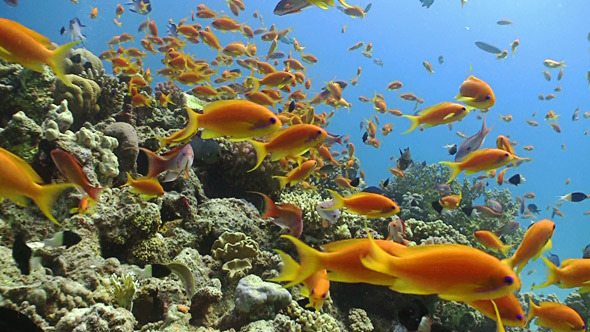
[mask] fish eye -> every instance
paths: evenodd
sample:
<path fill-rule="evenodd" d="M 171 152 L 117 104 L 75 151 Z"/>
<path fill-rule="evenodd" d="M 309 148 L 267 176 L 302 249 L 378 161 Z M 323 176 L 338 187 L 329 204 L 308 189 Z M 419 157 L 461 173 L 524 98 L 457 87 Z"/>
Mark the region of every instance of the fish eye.
<path fill-rule="evenodd" d="M 327 293 L 323 293 L 322 296 L 323 300 L 324 299 L 327 297 Z"/>
<path fill-rule="evenodd" d="M 270 117 L 270 123 L 275 124 L 276 122 L 276 118 L 272 117 L 271 119 Z"/>
<path fill-rule="evenodd" d="M 310 295 L 313 295 L 315 291 L 313 288 L 310 293 Z"/>
<path fill-rule="evenodd" d="M 520 321 L 523 320 L 524 317 L 520 314 L 517 314 L 516 318 L 518 318 L 516 319 Z"/>
<path fill-rule="evenodd" d="M 514 279 L 510 276 L 508 276 L 504 278 L 504 282 L 509 285 L 512 285 L 514 281 Z"/>
<path fill-rule="evenodd" d="M 504 157 L 509 157 L 509 155 L 510 154 L 506 153 L 505 152 Z"/>
<path fill-rule="evenodd" d="M 555 223 L 553 226 L 553 229 L 555 229 Z"/>
<path fill-rule="evenodd" d="M 317 133 L 319 135 L 321 135 L 322 131 L 321 133 L 321 130 L 318 130 Z"/>
<path fill-rule="evenodd" d="M 467 109 L 464 107 L 463 106 L 461 110 L 464 111 Z"/>
<path fill-rule="evenodd" d="M 486 95 L 486 100 L 490 100 L 491 98 L 491 96 L 490 95 Z"/>

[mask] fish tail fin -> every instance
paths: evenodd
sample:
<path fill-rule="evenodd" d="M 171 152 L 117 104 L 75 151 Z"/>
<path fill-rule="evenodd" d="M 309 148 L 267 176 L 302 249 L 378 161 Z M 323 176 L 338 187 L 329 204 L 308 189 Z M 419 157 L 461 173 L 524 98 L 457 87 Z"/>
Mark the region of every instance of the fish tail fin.
<path fill-rule="evenodd" d="M 447 183 L 450 183 L 462 170 L 459 165 L 461 164 L 458 162 L 441 161 L 439 164 L 445 165 L 449 167 L 451 172 L 451 176 Z"/>
<path fill-rule="evenodd" d="M 155 153 L 145 148 L 138 148 L 145 153 L 148 159 L 148 172 L 146 176 L 146 177 L 151 178 L 149 177 L 154 177 L 161 173 L 163 170 L 161 166 L 163 159 Z"/>
<path fill-rule="evenodd" d="M 536 316 L 535 308 L 537 307 L 533 301 L 531 296 L 529 296 L 529 309 L 527 319 L 527 325 L 532 319 L 532 318 Z"/>
<path fill-rule="evenodd" d="M 386 252 L 378 246 L 367 227 L 367 234 L 370 242 L 370 246 L 369 255 L 360 257 L 362 265 L 367 268 L 374 271 L 389 274 L 389 263 L 391 259 L 391 255 Z"/>
<path fill-rule="evenodd" d="M 64 183 L 62 184 L 52 184 L 40 186 L 40 189 L 37 194 L 33 197 L 31 197 L 36 204 L 41 210 L 45 216 L 59 226 L 61 224 L 53 216 L 51 212 L 51 208 L 53 204 L 56 200 L 61 192 L 67 189 L 76 187 L 76 185 L 69 183 Z"/>
<path fill-rule="evenodd" d="M 106 188 L 100 187 L 87 187 L 89 188 L 84 188 L 89 197 L 94 201 L 98 201 L 98 197 L 101 191 Z"/>
<path fill-rule="evenodd" d="M 51 52 L 51 55 L 47 63 L 58 78 L 68 86 L 72 86 L 72 82 L 65 76 L 65 68 L 64 61 L 65 57 L 69 54 L 71 48 L 78 44 L 80 40 L 74 41 L 61 46 Z"/>
<path fill-rule="evenodd" d="M 327 211 L 339 209 L 345 206 L 344 198 L 337 192 L 329 189 L 327 189 L 330 194 L 331 194 L 333 201 L 333 203 L 331 207 L 330 208 L 326 208 Z"/>
<path fill-rule="evenodd" d="M 300 258 L 299 271 L 296 277 L 293 278 L 285 287 L 290 287 L 296 285 L 300 283 L 306 279 L 314 273 L 322 268 L 320 263 L 320 257 L 322 253 L 314 249 L 295 237 L 290 235 L 282 235 L 281 237 L 285 238 L 292 242 L 295 246 Z"/>
<path fill-rule="evenodd" d="M 403 115 L 401 116 L 407 118 L 411 121 L 411 125 L 410 128 L 402 133 L 402 134 L 406 134 L 416 129 L 420 123 L 419 121 L 419 117 L 417 116 L 407 115 Z"/>
<path fill-rule="evenodd" d="M 284 252 L 277 249 L 272 250 L 279 255 L 282 261 L 283 265 L 278 276 L 267 280 L 269 281 L 278 282 L 286 281 L 284 282 L 290 282 L 296 278 L 300 271 L 300 265 L 290 256 Z"/>
<path fill-rule="evenodd" d="M 512 269 L 514 269 L 514 263 L 513 256 L 511 257 L 509 257 L 502 260 L 503 263 L 507 265 Z"/>
<path fill-rule="evenodd" d="M 281 190 L 282 189 L 286 186 L 289 182 L 288 178 L 285 176 L 273 176 L 273 178 L 277 179 L 279 182 Z"/>
<path fill-rule="evenodd" d="M 127 174 L 127 182 L 121 186 L 130 186 L 134 180 L 130 173 L 128 171 Z"/>
<path fill-rule="evenodd" d="M 251 172 L 257 169 L 262 163 L 268 152 L 267 151 L 265 143 L 260 142 L 252 140 L 247 140 L 254 148 L 255 149 L 257 158 L 256 165 L 251 169 L 247 172 Z"/>
<path fill-rule="evenodd" d="M 502 253 L 506 256 L 508 256 L 509 251 L 511 250 L 514 245 L 512 244 L 508 245 L 507 243 L 506 245 L 502 245 L 501 249 L 500 249 Z"/>
<path fill-rule="evenodd" d="M 261 213 L 261 217 L 264 218 L 270 218 L 275 217 L 277 213 L 276 208 L 276 206 L 274 202 L 271 198 L 264 194 L 259 192 L 251 191 L 247 191 L 250 193 L 256 194 L 261 196 L 263 199 L 263 204 Z"/>
<path fill-rule="evenodd" d="M 550 261 L 545 257 L 541 257 L 545 263 L 547 268 L 547 277 L 546 281 L 542 284 L 533 286 L 532 289 L 544 288 L 553 284 L 559 281 L 558 274 L 557 276 L 558 267 L 556 266 Z"/>

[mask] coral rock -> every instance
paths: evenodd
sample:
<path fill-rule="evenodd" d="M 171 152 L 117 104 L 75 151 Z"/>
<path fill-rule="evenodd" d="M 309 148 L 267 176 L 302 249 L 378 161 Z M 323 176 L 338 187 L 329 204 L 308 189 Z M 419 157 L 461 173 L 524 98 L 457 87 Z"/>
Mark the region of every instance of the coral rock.
<path fill-rule="evenodd" d="M 291 296 L 290 292 L 277 284 L 264 281 L 255 275 L 248 275 L 240 280 L 236 289 L 236 309 L 242 314 L 246 316 L 259 318 L 266 317 L 273 317 L 277 311 L 288 306 L 291 301 Z"/>
<path fill-rule="evenodd" d="M 65 99 L 68 100 L 68 106 L 74 117 L 74 127 L 78 128 L 86 121 L 100 111 L 100 108 L 97 104 L 97 100 L 101 90 L 98 84 L 91 80 L 74 75 L 67 75 L 74 85 L 68 86 L 60 80 L 57 81 L 54 93 L 55 102 L 60 102 Z"/>

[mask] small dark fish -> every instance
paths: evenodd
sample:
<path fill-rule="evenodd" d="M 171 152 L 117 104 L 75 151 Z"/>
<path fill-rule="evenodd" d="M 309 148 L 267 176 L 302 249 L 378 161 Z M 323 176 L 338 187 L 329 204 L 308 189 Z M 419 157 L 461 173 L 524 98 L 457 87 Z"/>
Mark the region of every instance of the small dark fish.
<path fill-rule="evenodd" d="M 531 203 L 527 205 L 527 209 L 532 213 L 537 214 L 541 212 L 536 205 Z"/>
<path fill-rule="evenodd" d="M 75 232 L 68 230 L 55 233 L 53 237 L 44 241 L 44 244 L 48 246 L 55 247 L 65 246 L 68 248 L 77 244 L 81 241 L 81 237 Z"/>
<path fill-rule="evenodd" d="M 466 207 L 462 207 L 461 210 L 463 213 L 469 217 L 475 216 L 474 215 L 473 213 L 474 209 L 472 206 L 464 206 Z M 442 211 L 442 207 L 441 205 L 441 209 Z M 440 205 L 439 203 L 438 205 Z M 434 205 L 434 202 L 433 203 Z"/>
<path fill-rule="evenodd" d="M 353 187 L 357 187 L 360 183 L 360 178 L 358 177 L 356 177 L 350 181 L 350 185 Z"/>
<path fill-rule="evenodd" d="M 170 36 L 177 36 L 177 25 L 171 21 L 170 20 L 167 27 L 167 31 Z"/>
<path fill-rule="evenodd" d="M 26 243 L 24 237 L 25 237 L 23 233 L 18 233 L 15 237 L 13 244 L 12 253 L 13 258 L 22 274 L 26 275 L 30 275 L 30 259 L 32 255 L 32 251 L 30 247 Z"/>
<path fill-rule="evenodd" d="M 151 264 L 151 277 L 160 278 L 166 277 L 171 274 L 171 270 L 167 265 L 159 264 Z"/>
<path fill-rule="evenodd" d="M 583 258 L 587 259 L 590 258 L 590 244 L 586 246 L 583 250 Z"/>
<path fill-rule="evenodd" d="M 494 54 L 498 54 L 502 52 L 503 51 L 494 46 L 484 42 L 478 41 L 479 42 L 475 42 L 475 45 L 482 50 L 489 53 Z"/>
<path fill-rule="evenodd" d="M 438 61 L 440 65 L 441 63 L 441 66 L 444 62 L 444 58 L 443 55 L 441 55 L 438 57 Z"/>
<path fill-rule="evenodd" d="M 365 192 L 379 194 L 383 194 L 383 191 L 379 188 L 375 186 L 370 186 L 362 190 L 362 192 Z"/>
<path fill-rule="evenodd" d="M 427 9 L 431 7 L 430 6 L 434 3 L 434 0 L 420 0 L 422 7 L 426 7 Z"/>
<path fill-rule="evenodd" d="M 368 132 L 365 132 L 362 137 L 363 144 L 364 143 L 367 141 L 368 137 Z"/>
<path fill-rule="evenodd" d="M 560 260 L 559 256 L 550 252 L 549 251 L 546 255 L 546 256 L 550 262 L 551 261 L 555 266 L 559 267 L 560 265 Z"/>
<path fill-rule="evenodd" d="M 284 52 L 278 51 L 276 52 L 275 52 L 268 57 L 270 59 L 281 59 L 285 57 L 287 55 Z"/>
<path fill-rule="evenodd" d="M 43 332 L 44 330 L 37 325 L 33 320 L 26 315 L 18 311 L 5 307 L 0 307 L 0 331 L 5 332 Z"/>
<path fill-rule="evenodd" d="M 445 183 L 435 183 L 433 187 L 434 189 L 442 195 L 447 195 L 451 192 L 451 188 L 449 184 Z"/>
<path fill-rule="evenodd" d="M 513 23 L 508 19 L 502 19 L 496 22 L 498 23 L 496 24 L 501 25 L 510 25 Z"/>
<path fill-rule="evenodd" d="M 60 35 L 65 35 L 63 34 L 67 31 L 66 30 L 65 26 L 62 26 L 60 30 Z"/>
<path fill-rule="evenodd" d="M 580 110 L 581 109 L 577 108 L 572 115 L 572 121 L 577 121 L 579 120 L 579 116 Z"/>
<path fill-rule="evenodd" d="M 564 200 L 572 202 L 580 202 L 588 198 L 587 194 L 580 192 L 575 192 L 560 197 L 561 200 Z"/>
<path fill-rule="evenodd" d="M 384 188 L 388 186 L 389 182 L 389 178 L 387 178 L 383 183 L 382 185 Z"/>
<path fill-rule="evenodd" d="M 525 181 L 524 177 L 521 176 L 523 175 L 517 174 L 514 175 L 508 179 L 508 182 L 516 186 L 517 186 Z"/>
<path fill-rule="evenodd" d="M 520 223 L 516 221 L 509 221 L 503 225 L 495 231 L 495 234 L 499 236 L 504 235 L 508 235 L 513 233 L 520 227 Z"/>
<path fill-rule="evenodd" d="M 289 45 L 293 45 L 294 43 L 294 39 L 287 36 L 285 36 L 281 38 L 278 40 L 285 44 Z"/>
<path fill-rule="evenodd" d="M 295 109 L 296 104 L 294 100 L 292 100 L 289 105 L 288 108 L 288 112 L 290 112 L 290 113 L 294 111 Z"/>
<path fill-rule="evenodd" d="M 448 144 L 443 147 L 447 149 L 447 150 L 450 155 L 455 155 L 457 152 L 457 144 L 453 144 L 453 145 Z"/>
<path fill-rule="evenodd" d="M 4 0 L 4 2 L 10 6 L 15 7 L 18 5 L 18 0 Z"/>
<path fill-rule="evenodd" d="M 313 4 L 304 0 L 281 0 L 276 6 L 273 12 L 276 15 L 280 16 L 297 13 Z"/>
<path fill-rule="evenodd" d="M 407 169 L 411 164 L 412 162 L 410 149 L 406 147 L 403 151 L 399 148 L 400 153 L 400 157 L 397 161 L 396 165 L 398 169 L 402 170 L 402 171 Z"/>
<path fill-rule="evenodd" d="M 397 314 L 400 324 L 404 326 L 408 331 L 416 331 L 418 328 L 423 316 L 428 315 L 428 310 L 425 304 L 421 300 L 416 298 L 413 298 L 408 301 L 404 301 L 399 307 Z"/>
<path fill-rule="evenodd" d="M 443 206 L 438 202 L 440 201 L 433 201 L 431 204 L 432 208 L 440 214 L 442 212 L 443 208 Z"/>
<path fill-rule="evenodd" d="M 237 68 L 233 69 L 231 69 L 230 72 L 232 73 L 241 74 L 241 69 Z"/>
<path fill-rule="evenodd" d="M 369 11 L 372 7 L 372 3 L 368 3 L 364 10 L 364 12 L 365 14 L 369 12 Z"/>
<path fill-rule="evenodd" d="M 221 148 L 219 144 L 216 140 L 204 139 L 198 136 L 196 136 L 191 140 L 190 144 L 193 149 L 194 153 L 194 159 L 200 163 L 209 164 L 213 164 L 219 160 L 221 156 Z M 140 156 L 144 154 L 139 154 Z"/>

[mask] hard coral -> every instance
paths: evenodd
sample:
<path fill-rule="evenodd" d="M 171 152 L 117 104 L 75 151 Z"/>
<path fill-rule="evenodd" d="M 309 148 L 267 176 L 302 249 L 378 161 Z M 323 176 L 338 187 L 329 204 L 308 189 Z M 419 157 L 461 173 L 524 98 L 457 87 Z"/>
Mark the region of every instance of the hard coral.
<path fill-rule="evenodd" d="M 97 118 L 105 118 L 116 113 L 122 111 L 124 99 L 127 91 L 127 85 L 120 81 L 118 77 L 105 73 L 104 69 L 86 69 L 80 76 L 93 81 L 100 87 L 100 93 L 96 102 L 101 111 L 97 116 Z"/>

